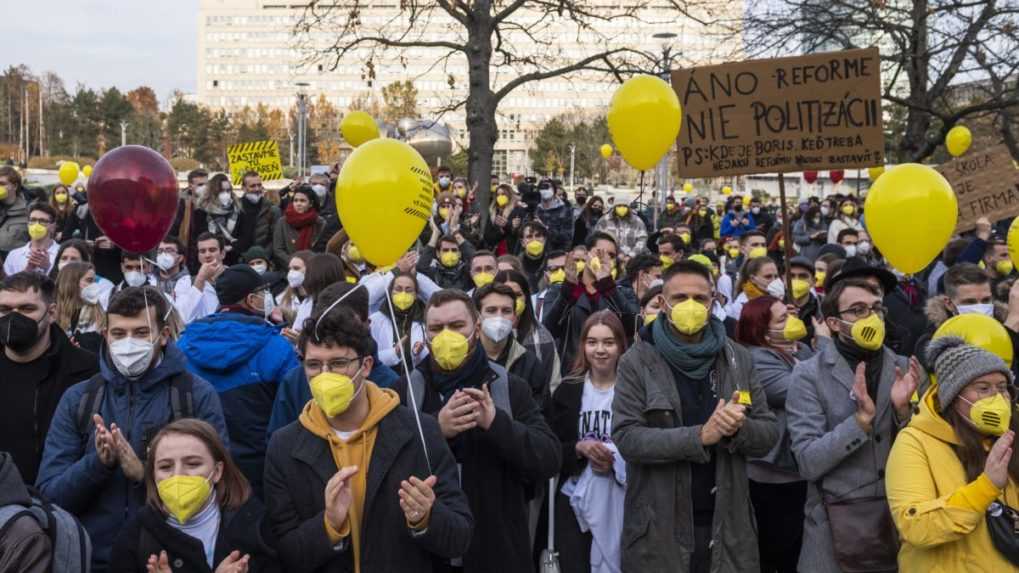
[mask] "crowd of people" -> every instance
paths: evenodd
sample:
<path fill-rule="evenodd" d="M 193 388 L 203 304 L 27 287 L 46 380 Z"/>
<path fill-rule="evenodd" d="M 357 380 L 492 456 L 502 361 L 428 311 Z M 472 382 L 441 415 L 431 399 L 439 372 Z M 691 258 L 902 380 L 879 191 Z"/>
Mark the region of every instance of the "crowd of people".
<path fill-rule="evenodd" d="M 1010 221 L 979 221 L 976 231 L 954 238 L 924 273 L 909 277 L 888 266 L 868 236 L 862 199 L 856 193 L 808 198 L 786 210 L 760 194 L 722 198 L 668 195 L 658 208 L 547 180 L 491 181 L 490 206 L 482 212 L 477 187 L 445 168 L 436 169 L 433 213 L 419 238 L 393 266 L 378 268 L 364 258 L 336 214 L 336 167 L 280 190 L 266 190 L 257 172 L 247 172 L 236 189 L 227 175 L 189 172 L 172 229 L 152 252 L 124 252 L 104 235 L 90 214 L 87 186 L 28 189 L 16 168 L 0 167 L 0 367 L 6 386 L 0 417 L 0 571 L 201 572 L 682 572 L 1019 571 L 1019 460 L 1013 446 L 1016 365 L 963 338 L 933 335 L 951 317 L 974 313 L 998 321 L 1019 345 L 1019 285 L 1002 236 Z"/>

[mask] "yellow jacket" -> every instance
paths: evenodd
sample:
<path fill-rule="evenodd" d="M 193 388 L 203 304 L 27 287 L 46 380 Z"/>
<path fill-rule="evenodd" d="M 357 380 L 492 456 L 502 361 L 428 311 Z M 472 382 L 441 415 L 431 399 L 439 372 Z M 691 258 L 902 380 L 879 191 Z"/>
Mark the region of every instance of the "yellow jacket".
<path fill-rule="evenodd" d="M 1019 508 L 1019 490 L 1015 481 L 1011 480 L 1003 493 L 983 474 L 971 483 L 967 481 L 964 468 L 952 447 L 959 442 L 951 425 L 936 412 L 936 386 L 920 401 L 920 411 L 897 437 L 887 463 L 886 490 L 892 516 L 900 534 L 901 546 L 898 560 L 901 573 L 932 573 L 1019 572 L 1019 567 L 1012 566 L 993 546 L 985 521 L 985 509 L 996 499 L 1001 499 L 1011 507 Z"/>

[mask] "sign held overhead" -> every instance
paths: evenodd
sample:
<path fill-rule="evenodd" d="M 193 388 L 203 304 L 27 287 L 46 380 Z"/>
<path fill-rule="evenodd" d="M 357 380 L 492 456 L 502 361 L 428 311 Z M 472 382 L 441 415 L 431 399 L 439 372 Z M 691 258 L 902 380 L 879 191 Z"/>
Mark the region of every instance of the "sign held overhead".
<path fill-rule="evenodd" d="M 958 200 L 959 214 L 956 232 L 959 233 L 975 229 L 978 218 L 987 217 L 992 224 L 1002 219 L 1019 215 L 1019 167 L 1016 166 L 1006 145 L 1000 144 L 980 151 L 971 150 L 963 156 L 951 160 L 935 168 L 950 182 Z"/>

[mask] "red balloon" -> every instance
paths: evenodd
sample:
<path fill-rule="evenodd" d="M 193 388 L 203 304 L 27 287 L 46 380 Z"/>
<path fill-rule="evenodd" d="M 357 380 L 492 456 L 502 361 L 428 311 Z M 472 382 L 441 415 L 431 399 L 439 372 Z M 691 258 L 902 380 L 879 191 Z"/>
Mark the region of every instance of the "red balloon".
<path fill-rule="evenodd" d="M 119 147 L 103 155 L 94 166 L 87 186 L 88 204 L 97 225 L 110 240 L 125 251 L 136 253 L 146 252 L 158 246 L 169 230 L 175 218 L 178 202 L 178 194 L 176 174 L 168 161 L 152 149 L 136 145 L 128 145 Z"/>
<path fill-rule="evenodd" d="M 817 180 L 818 176 L 818 171 L 803 171 L 803 177 L 806 182 L 812 184 Z"/>
<path fill-rule="evenodd" d="M 829 173 L 829 177 L 833 184 L 837 184 L 844 179 L 844 170 L 831 170 Z"/>

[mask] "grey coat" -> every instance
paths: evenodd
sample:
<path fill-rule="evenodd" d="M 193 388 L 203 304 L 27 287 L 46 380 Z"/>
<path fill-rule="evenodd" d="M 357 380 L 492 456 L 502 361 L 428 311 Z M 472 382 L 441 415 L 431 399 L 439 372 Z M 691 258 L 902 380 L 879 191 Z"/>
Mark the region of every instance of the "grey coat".
<path fill-rule="evenodd" d="M 822 479 L 825 493 L 843 499 L 885 495 L 884 471 L 896 429 L 904 426 L 909 420 L 898 421 L 891 404 L 890 395 L 897 367 L 903 372 L 908 371 L 908 359 L 884 348 L 884 359 L 876 404 L 876 415 L 871 433 L 865 433 L 855 420 L 856 404 L 850 394 L 855 378 L 852 369 L 833 344 L 829 344 L 810 360 L 798 364 L 794 369 L 786 407 L 792 449 L 801 475 L 810 482 L 805 510 L 804 534 L 798 569 L 815 573 L 841 573 L 834 557 L 830 528 L 825 508 L 821 501 L 819 486 Z"/>
<path fill-rule="evenodd" d="M 827 226 L 822 219 L 817 226 L 808 223 L 806 217 L 802 217 L 793 224 L 792 233 L 794 242 L 800 249 L 799 254 L 807 258 L 812 261 L 816 259 L 820 250 L 826 243 L 827 235 L 825 234 L 820 240 L 813 240 L 810 236 L 816 233 L 827 233 Z"/>
<path fill-rule="evenodd" d="M 24 246 L 30 239 L 27 229 L 28 225 L 28 201 L 22 192 L 12 192 L 8 199 L 0 202 L 0 252 L 5 254 L 17 248 Z"/>
<path fill-rule="evenodd" d="M 284 215 L 276 221 L 272 237 L 272 256 L 277 270 L 286 269 L 293 253 L 297 251 L 296 243 L 300 233 L 288 224 Z M 313 235 L 309 247 L 315 244 L 321 234 L 326 221 L 320 216 L 314 225 Z"/>
<path fill-rule="evenodd" d="M 647 573 L 687 571 L 694 548 L 693 513 L 691 499 L 691 463 L 707 463 L 713 451 L 716 458 L 716 493 L 712 540 L 711 573 L 759 571 L 756 523 L 749 497 L 745 458 L 767 454 L 777 440 L 778 430 L 774 414 L 769 411 L 764 391 L 752 378 L 753 361 L 748 350 L 728 339 L 718 358 L 712 377 L 714 394 L 728 400 L 736 389 L 750 390 L 752 403 L 745 424 L 735 436 L 724 439 L 713 448 L 705 448 L 700 441 L 700 426 L 683 426 L 681 401 L 671 370 L 663 358 L 651 344 L 638 340 L 619 361 L 614 399 L 612 440 L 627 463 L 627 486 L 621 543 L 623 571 Z"/>

